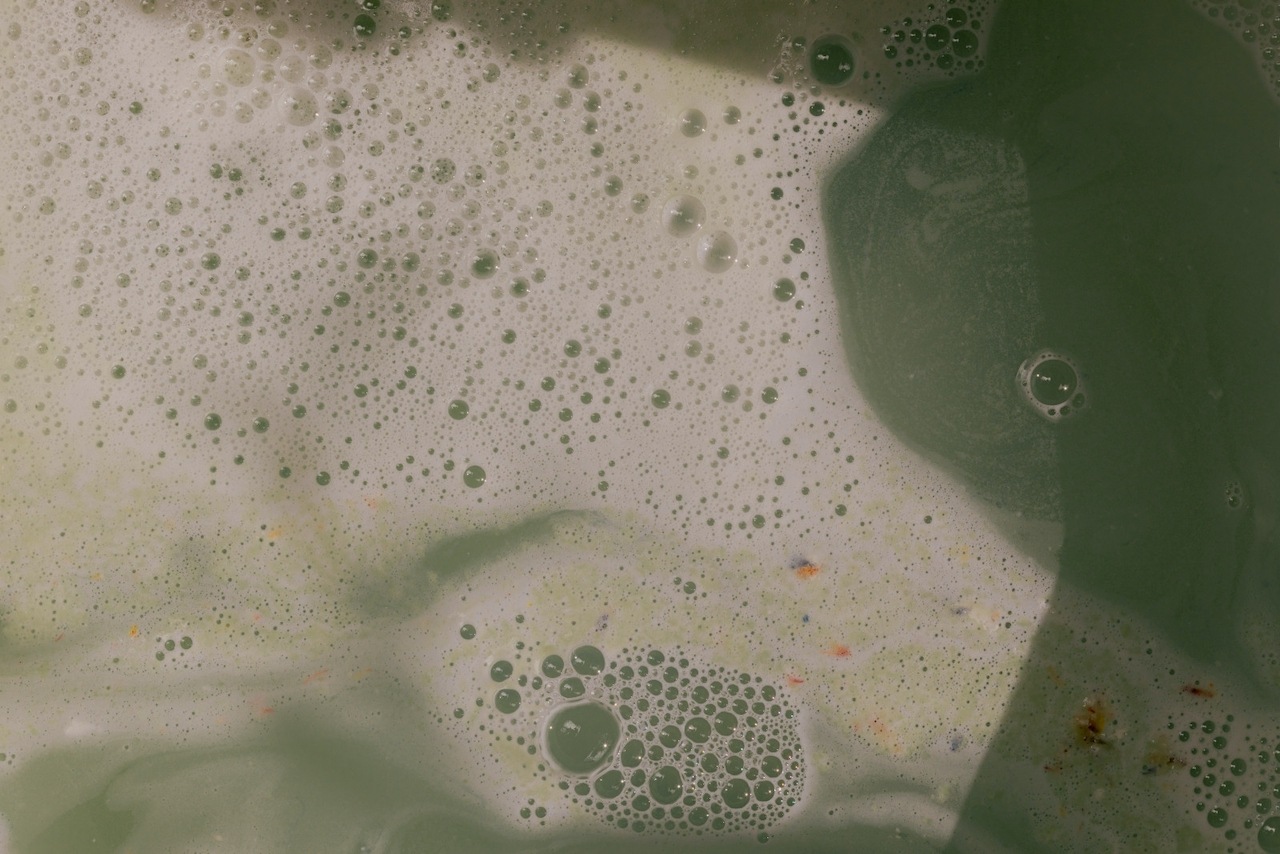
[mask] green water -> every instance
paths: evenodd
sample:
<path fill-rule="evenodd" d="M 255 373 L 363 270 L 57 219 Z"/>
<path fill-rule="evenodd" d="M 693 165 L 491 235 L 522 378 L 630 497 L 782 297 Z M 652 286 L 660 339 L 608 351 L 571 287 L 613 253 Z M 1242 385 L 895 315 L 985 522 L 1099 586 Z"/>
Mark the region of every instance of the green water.
<path fill-rule="evenodd" d="M 741 851 L 1280 851 L 1280 547 L 1276 539 L 1280 466 L 1280 111 L 1274 97 L 1275 4 L 1092 0 L 844 9 L 838 4 L 607 8 L 379 4 L 224 8 L 227 32 L 186 22 L 180 9 L 74 7 L 66 33 L 45 33 L 28 7 L 6 35 L 67 82 L 22 81 L 10 132 L 4 255 L 5 510 L 13 542 L 0 612 L 0 852 L 332 851 L 336 852 Z M 93 64 L 116 48 L 97 17 L 181 32 L 172 92 L 163 73 L 132 93 L 94 89 Z M 280 127 L 262 127 L 274 105 L 252 90 L 285 80 Z"/>
<path fill-rule="evenodd" d="M 1280 229 L 1280 113 L 1266 83 L 1231 38 L 1179 3 L 1008 3 L 994 21 L 986 71 L 971 80 L 924 89 L 905 98 L 863 151 L 836 171 L 825 204 L 836 239 L 845 344 L 860 382 L 888 422 L 934 458 L 960 472 L 983 498 L 1016 513 L 1062 521 L 1059 583 L 1102 596 L 1153 623 L 1194 659 L 1240 674 L 1276 702 L 1275 651 L 1252 645 L 1251 625 L 1280 615 L 1280 551 L 1275 534 L 1280 411 L 1274 368 L 1280 361 L 1280 265 L 1274 236 Z M 1031 677 L 1015 699 L 966 807 L 958 840 L 970 826 L 986 829 L 1014 850 L 1087 850 L 1116 839 L 1124 850 L 1149 850 L 1140 824 L 1119 819 L 1110 797 L 1079 807 L 1082 825 L 1045 837 L 1014 792 L 1038 785 L 1044 774 L 1012 771 L 1011 757 L 1033 759 L 1037 731 L 1052 730 L 1054 716 Z M 1007 377 L 1011 366 L 1044 346 L 1069 353 L 1079 366 L 1088 398 L 1079 412 L 1054 424 L 1037 417 Z M 1042 639 L 1025 666 L 1029 675 L 1061 663 L 1063 651 Z M 1179 850 L 1201 850 L 1215 843 L 1191 834 Z M 1253 850 L 1247 830 L 1237 850 Z"/>

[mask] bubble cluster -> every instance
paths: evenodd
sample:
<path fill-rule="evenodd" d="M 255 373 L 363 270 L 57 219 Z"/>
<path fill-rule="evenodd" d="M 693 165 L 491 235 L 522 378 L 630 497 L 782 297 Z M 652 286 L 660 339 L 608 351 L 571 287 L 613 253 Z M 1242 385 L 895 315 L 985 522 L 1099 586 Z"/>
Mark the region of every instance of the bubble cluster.
<path fill-rule="evenodd" d="M 1262 73 L 1269 83 L 1273 95 L 1280 97 L 1280 58 L 1276 55 L 1280 47 L 1280 6 L 1273 2 L 1262 2 L 1255 0 L 1191 0 L 1191 5 L 1209 19 L 1235 35 L 1254 57 Z"/>
<path fill-rule="evenodd" d="M 1145 774 L 1164 773 L 1171 765 L 1183 770 L 1193 783 L 1191 811 L 1211 830 L 1232 844 L 1226 851 L 1249 851 L 1255 842 L 1259 849 L 1267 852 L 1280 851 L 1280 733 L 1268 735 L 1258 733 L 1253 726 L 1238 726 L 1234 715 L 1228 713 L 1223 720 L 1206 719 L 1190 720 L 1177 730 L 1176 740 L 1170 739 L 1171 748 L 1153 751 L 1144 767 Z M 1183 691 L 1210 697 L 1215 694 L 1212 688 L 1188 684 Z"/>
<path fill-rule="evenodd" d="M 686 835 L 752 832 L 765 835 L 802 801 L 806 771 L 797 712 L 783 692 L 760 677 L 730 668 L 705 665 L 680 651 L 622 649 L 612 658 L 590 644 L 536 658 L 524 651 L 537 648 L 519 643 L 516 660 L 498 659 L 488 669 L 494 694 L 475 698 L 474 706 L 456 708 L 451 718 L 464 739 L 486 734 L 496 748 L 512 743 L 528 752 L 530 773 L 553 784 L 577 809 L 619 829 L 635 832 Z M 526 820 L 537 813 L 525 807 L 519 812 Z"/>
<path fill-rule="evenodd" d="M 985 3 L 973 3 L 951 0 L 945 6 L 931 7 L 924 18 L 905 17 L 881 27 L 879 33 L 884 38 L 883 53 L 899 69 L 910 69 L 916 66 L 932 67 L 951 74 L 961 71 L 972 71 L 982 68 L 982 36 L 987 11 Z"/>

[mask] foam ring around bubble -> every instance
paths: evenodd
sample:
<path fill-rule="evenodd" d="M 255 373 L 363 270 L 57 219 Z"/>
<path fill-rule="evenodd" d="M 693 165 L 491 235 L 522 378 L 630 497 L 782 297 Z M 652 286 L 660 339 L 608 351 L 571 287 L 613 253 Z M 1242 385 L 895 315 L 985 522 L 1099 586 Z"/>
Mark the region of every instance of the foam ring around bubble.
<path fill-rule="evenodd" d="M 1057 351 L 1042 350 L 1024 361 L 1019 368 L 1016 377 L 1017 384 L 1025 399 L 1044 418 L 1056 422 L 1082 409 L 1087 401 L 1081 370 L 1072 358 Z"/>

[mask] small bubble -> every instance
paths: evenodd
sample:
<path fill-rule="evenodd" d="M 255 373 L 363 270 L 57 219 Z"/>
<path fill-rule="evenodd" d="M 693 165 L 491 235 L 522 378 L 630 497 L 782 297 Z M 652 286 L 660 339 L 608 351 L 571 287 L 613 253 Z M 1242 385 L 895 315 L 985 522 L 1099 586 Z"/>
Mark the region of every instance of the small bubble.
<path fill-rule="evenodd" d="M 681 134 L 691 138 L 699 136 L 706 130 L 706 115 L 697 109 L 687 109 L 679 115 L 679 126 Z"/>
<path fill-rule="evenodd" d="M 841 86 L 848 82 L 853 76 L 855 65 L 853 46 L 846 38 L 836 35 L 828 35 L 816 39 L 810 49 L 809 62 L 814 79 L 822 85 L 831 86 Z"/>
<path fill-rule="evenodd" d="M 509 688 L 505 688 L 499 690 L 496 694 L 494 700 L 495 709 L 505 714 L 511 714 L 515 712 L 519 709 L 521 702 L 521 696 L 517 690 Z"/>
<path fill-rule="evenodd" d="M 353 23 L 353 30 L 355 35 L 359 38 L 367 38 L 372 36 L 376 31 L 376 22 L 372 16 L 364 14 L 356 16 Z"/>
<path fill-rule="evenodd" d="M 573 668 L 578 674 L 586 676 L 597 675 L 603 671 L 606 664 L 604 654 L 594 646 L 585 645 L 575 649 L 571 656 L 571 663 Z"/>
<path fill-rule="evenodd" d="M 683 195 L 672 198 L 665 204 L 662 214 L 662 222 L 669 234 L 679 237 L 689 236 L 698 231 L 703 226 L 706 215 L 706 209 L 702 202 L 693 196 Z"/>
<path fill-rule="evenodd" d="M 465 485 L 471 488 L 478 488 L 484 484 L 487 476 L 483 468 L 477 465 L 471 465 L 464 470 L 463 479 Z"/>
<path fill-rule="evenodd" d="M 1273 816 L 1260 825 L 1257 837 L 1260 849 L 1269 854 L 1280 852 L 1280 817 Z"/>
<path fill-rule="evenodd" d="M 701 264 L 708 272 L 717 273 L 725 272 L 733 266 L 737 256 L 737 248 L 736 241 L 727 233 L 722 231 L 706 235 L 699 241 L 697 256 Z"/>
<path fill-rule="evenodd" d="M 480 249 L 472 259 L 471 268 L 472 274 L 480 279 L 486 279 L 492 276 L 499 268 L 499 255 L 491 249 Z"/>

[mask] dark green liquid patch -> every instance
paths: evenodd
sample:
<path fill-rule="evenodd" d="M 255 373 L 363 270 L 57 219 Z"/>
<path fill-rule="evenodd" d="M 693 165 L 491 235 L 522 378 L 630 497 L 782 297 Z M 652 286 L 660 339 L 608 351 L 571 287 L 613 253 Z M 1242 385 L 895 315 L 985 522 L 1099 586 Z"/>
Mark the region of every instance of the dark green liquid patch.
<path fill-rule="evenodd" d="M 1274 701 L 1280 672 L 1274 614 L 1279 613 L 1280 391 L 1274 376 L 1280 350 L 1280 112 L 1242 45 L 1182 3 L 1169 0 L 1076 0 L 1070 3 L 1006 3 L 989 30 L 985 69 L 973 77 L 915 91 L 832 178 L 824 198 L 845 347 L 862 391 L 899 436 L 959 476 L 986 501 L 1024 515 L 1063 523 L 1059 584 L 1086 591 L 1146 621 L 1191 657 L 1234 672 Z M 1076 638 L 1072 654 L 1051 631 L 1040 636 L 962 818 L 1011 850 L 1093 850 L 1106 847 L 1105 834 L 1161 803 L 1139 773 L 1102 783 L 1104 760 L 1056 791 L 1072 820 L 1059 821 L 1057 804 L 1033 808 L 1010 792 L 1044 790 L 1055 761 L 1039 747 L 1061 739 L 1062 709 L 1043 702 L 1043 673 L 1084 648 Z M 1218 781 L 1199 808 L 1189 802 L 1197 831 L 1216 841 L 1267 836 Z M 1071 799 L 1106 785 L 1106 802 Z M 1025 780 L 1008 762 L 1025 762 Z M 941 46 L 940 30 L 925 37 Z"/>

